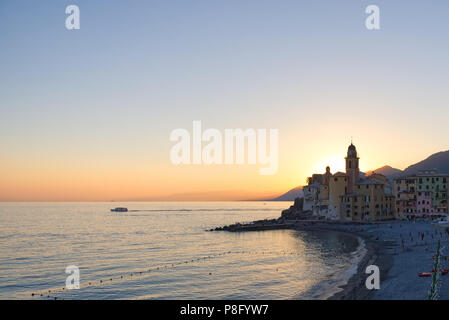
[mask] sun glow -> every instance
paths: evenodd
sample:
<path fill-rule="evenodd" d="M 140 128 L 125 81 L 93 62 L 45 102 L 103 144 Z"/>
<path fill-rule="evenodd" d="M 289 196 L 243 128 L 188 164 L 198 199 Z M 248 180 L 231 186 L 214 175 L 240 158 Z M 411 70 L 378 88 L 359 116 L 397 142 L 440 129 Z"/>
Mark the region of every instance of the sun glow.
<path fill-rule="evenodd" d="M 334 154 L 336 155 L 331 155 L 323 158 L 316 162 L 316 166 L 315 164 L 313 171 L 309 174 L 318 173 L 325 173 L 327 165 L 328 166 L 329 166 L 332 173 L 335 173 L 339 171 L 345 172 L 345 161 L 344 157 L 340 154 Z"/>

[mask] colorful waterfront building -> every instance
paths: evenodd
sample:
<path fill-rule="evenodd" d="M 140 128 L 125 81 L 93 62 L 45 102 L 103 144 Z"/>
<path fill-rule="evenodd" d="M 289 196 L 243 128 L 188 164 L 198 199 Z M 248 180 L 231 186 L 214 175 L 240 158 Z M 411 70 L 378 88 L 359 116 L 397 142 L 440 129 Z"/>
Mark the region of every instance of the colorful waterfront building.
<path fill-rule="evenodd" d="M 393 193 L 395 197 L 396 205 L 396 214 L 399 218 L 410 217 L 416 214 L 417 210 L 417 205 L 416 182 L 416 177 L 406 177 L 402 178 L 394 179 Z"/>
<path fill-rule="evenodd" d="M 330 171 L 330 167 L 327 167 L 325 174 L 314 174 L 307 179 L 308 185 L 303 187 L 304 201 L 303 207 L 303 211 L 309 211 L 318 216 L 321 215 L 326 215 L 327 213 L 329 202 L 329 181 L 332 175 Z"/>
<path fill-rule="evenodd" d="M 363 181 L 357 182 L 356 187 L 357 192 L 341 196 L 341 220 L 360 221 L 367 221 L 390 220 L 395 219 L 394 200 L 394 196 L 390 194 L 386 194 L 384 184 L 369 179 L 369 177 Z"/>
<path fill-rule="evenodd" d="M 419 214 L 425 214 L 434 213 L 435 210 L 432 204 L 432 192 L 428 191 L 418 191 L 417 194 L 416 208 L 417 208 L 416 212 Z"/>
<path fill-rule="evenodd" d="M 448 211 L 447 201 L 448 197 L 448 181 L 449 175 L 439 174 L 433 170 L 431 171 L 422 171 L 417 174 L 417 192 L 429 192 L 432 200 L 431 202 L 434 212 L 443 213 L 447 213 Z"/>
<path fill-rule="evenodd" d="M 420 216 L 425 215 L 443 213 L 448 213 L 448 206 L 447 202 L 448 198 L 448 191 L 449 175 L 437 173 L 435 170 L 429 170 L 425 171 L 419 171 L 416 175 L 398 178 L 394 180 L 394 186 L 393 188 L 396 199 L 396 207 L 397 215 L 403 218 L 411 218 L 416 215 Z"/>

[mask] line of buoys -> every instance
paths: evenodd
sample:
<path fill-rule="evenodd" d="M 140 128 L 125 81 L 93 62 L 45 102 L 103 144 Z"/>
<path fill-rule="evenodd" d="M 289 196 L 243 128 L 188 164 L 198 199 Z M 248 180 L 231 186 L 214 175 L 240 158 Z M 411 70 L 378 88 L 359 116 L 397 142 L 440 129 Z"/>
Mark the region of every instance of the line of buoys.
<path fill-rule="evenodd" d="M 240 251 L 229 251 L 207 256 L 205 256 L 176 263 L 168 264 L 170 265 L 157 266 L 150 268 L 145 271 L 136 271 L 129 274 L 130 278 L 137 274 L 142 275 L 145 273 L 149 273 L 155 270 L 159 270 L 162 268 L 174 268 L 179 265 L 187 264 L 203 260 L 210 259 L 226 255 L 233 254 L 261 254 L 263 255 L 268 254 L 296 255 L 300 256 L 301 254 L 296 252 L 278 251 L 247 251 L 244 250 Z M 67 288 L 63 287 L 61 288 L 54 288 L 43 291 L 33 292 L 31 294 L 32 298 L 36 296 L 50 298 L 56 300 L 59 298 L 55 295 L 51 295 L 50 293 L 62 292 Z M 91 281 L 84 285 L 80 285 L 80 289 L 90 287 L 95 287 L 107 282 L 101 278 L 97 283 Z M 116 280 L 122 280 L 127 278 L 126 275 L 120 275 L 120 277 L 106 279 L 110 282 Z M 213 275 L 210 272 L 209 275 Z"/>

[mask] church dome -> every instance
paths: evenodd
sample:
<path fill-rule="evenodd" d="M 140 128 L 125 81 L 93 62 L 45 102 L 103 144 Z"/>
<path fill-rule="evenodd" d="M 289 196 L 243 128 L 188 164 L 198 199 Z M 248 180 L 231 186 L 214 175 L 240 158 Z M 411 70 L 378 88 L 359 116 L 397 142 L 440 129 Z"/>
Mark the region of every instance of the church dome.
<path fill-rule="evenodd" d="M 351 143 L 352 144 L 348 147 L 347 156 L 350 157 L 357 157 L 357 151 L 355 146 Z"/>

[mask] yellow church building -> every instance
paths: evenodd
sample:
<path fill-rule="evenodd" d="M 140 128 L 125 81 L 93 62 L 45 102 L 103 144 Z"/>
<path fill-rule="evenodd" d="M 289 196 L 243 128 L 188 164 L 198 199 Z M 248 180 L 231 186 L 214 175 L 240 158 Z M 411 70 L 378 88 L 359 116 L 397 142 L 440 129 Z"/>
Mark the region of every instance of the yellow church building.
<path fill-rule="evenodd" d="M 359 159 L 356 148 L 352 143 L 349 147 L 345 158 L 346 164 L 346 172 L 339 172 L 332 174 L 328 166 L 324 174 L 314 174 L 307 179 L 307 185 L 303 187 L 304 196 L 303 211 L 309 211 L 318 218 L 322 219 L 352 221 L 366 221 L 389 220 L 395 218 L 395 199 L 392 193 L 391 185 L 387 178 L 383 175 L 374 173 L 367 177 L 359 170 Z"/>

